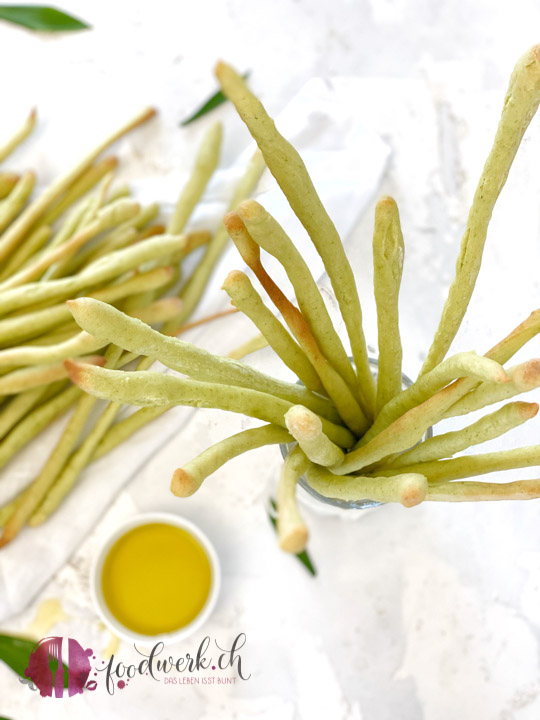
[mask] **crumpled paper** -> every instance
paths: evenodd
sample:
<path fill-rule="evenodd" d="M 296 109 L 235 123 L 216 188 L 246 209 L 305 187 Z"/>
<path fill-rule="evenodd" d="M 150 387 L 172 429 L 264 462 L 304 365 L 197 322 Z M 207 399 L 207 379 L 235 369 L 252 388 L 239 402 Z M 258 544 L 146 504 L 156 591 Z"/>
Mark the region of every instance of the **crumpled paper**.
<path fill-rule="evenodd" d="M 181 432 L 195 412 L 192 408 L 177 407 L 168 412 L 111 453 L 87 468 L 76 487 L 53 517 L 39 528 L 27 530 L 0 552 L 0 622 L 21 611 L 63 564 L 99 520 L 118 492 L 175 436 L 181 441 Z M 383 140 L 371 131 L 363 128 L 358 116 L 354 79 L 334 87 L 332 82 L 314 79 L 309 81 L 276 119 L 277 126 L 300 152 L 322 200 L 345 243 L 358 217 L 372 197 L 382 177 L 390 152 Z M 67 422 L 64 417 L 40 435 L 0 472 L 0 503 L 6 502 L 36 475 Z M 271 175 L 266 170 L 254 195 L 276 218 L 294 240 L 315 277 L 320 280 L 324 273 L 324 267 L 305 231 L 296 219 Z M 232 185 L 239 179 L 254 148 L 250 146 L 231 167 L 217 171 L 190 224 L 194 227 L 215 226 L 225 209 Z M 185 338 L 218 352 L 225 352 L 247 340 L 246 327 L 233 316 L 217 325 L 200 327 Z M 200 317 L 228 306 L 228 298 L 220 288 L 226 273 L 243 266 L 236 251 L 232 246 L 220 260 L 196 314 Z M 172 208 L 178 183 L 170 182 L 170 178 L 154 177 L 132 183 L 135 197 L 144 203 L 160 200 L 165 214 Z M 265 263 L 270 273 L 292 297 L 292 288 L 282 268 L 274 258 L 266 257 Z"/>

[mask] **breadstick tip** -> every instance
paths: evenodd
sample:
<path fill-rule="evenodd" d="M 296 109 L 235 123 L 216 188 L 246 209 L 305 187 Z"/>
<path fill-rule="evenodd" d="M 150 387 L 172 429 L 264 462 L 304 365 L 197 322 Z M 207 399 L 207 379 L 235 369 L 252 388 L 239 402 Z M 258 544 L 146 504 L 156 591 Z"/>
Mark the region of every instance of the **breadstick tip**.
<path fill-rule="evenodd" d="M 297 554 L 304 551 L 306 546 L 309 534 L 306 526 L 299 524 L 289 528 L 286 533 L 279 538 L 279 547 L 286 552 Z"/>
<path fill-rule="evenodd" d="M 200 486 L 200 485 L 193 476 L 182 468 L 177 468 L 174 472 L 171 480 L 170 489 L 173 494 L 178 497 L 188 497 L 194 494 Z"/>
<path fill-rule="evenodd" d="M 403 477 L 400 488 L 400 503 L 406 507 L 413 507 L 421 503 L 427 495 L 428 485 L 426 477 L 420 474 L 412 473 Z"/>
<path fill-rule="evenodd" d="M 244 228 L 244 224 L 241 218 L 236 211 L 231 211 L 226 214 L 223 218 L 223 222 L 226 228 L 230 232 L 239 231 Z"/>

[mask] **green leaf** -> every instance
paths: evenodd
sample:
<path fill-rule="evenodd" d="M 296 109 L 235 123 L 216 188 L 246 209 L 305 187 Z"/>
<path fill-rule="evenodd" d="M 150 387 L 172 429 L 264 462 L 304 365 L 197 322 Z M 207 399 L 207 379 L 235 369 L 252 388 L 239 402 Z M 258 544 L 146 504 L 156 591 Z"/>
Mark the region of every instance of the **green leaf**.
<path fill-rule="evenodd" d="M 221 91 L 218 91 L 198 108 L 192 115 L 180 123 L 181 126 L 185 126 L 191 123 L 227 101 L 227 99 Z M 242 76 L 245 81 L 250 76 L 250 71 L 246 71 Z"/>
<path fill-rule="evenodd" d="M 0 19 L 18 25 L 37 31 L 57 32 L 70 31 L 74 31 L 91 28 L 88 24 L 78 19 L 52 7 L 37 5 L 30 5 L 26 6 L 22 5 L 13 6 L 5 5 L 0 5 Z"/>
<path fill-rule="evenodd" d="M 21 637 L 2 634 L 0 637 L 0 660 L 7 664 L 16 674 L 26 681 L 29 681 L 24 672 L 28 665 L 29 657 L 36 644 L 37 641 Z M 68 679 L 68 674 L 66 665 L 64 663 L 64 687 L 67 687 Z"/>
<path fill-rule="evenodd" d="M 317 572 L 312 562 L 310 557 L 306 551 L 302 551 L 301 553 L 296 554 L 296 556 L 313 576 L 317 576 Z M 268 517 L 274 528 L 276 528 L 277 524 L 276 518 L 272 514 L 268 513 Z M 275 500 L 272 498 L 270 498 L 270 502 L 274 511 L 277 511 L 277 506 Z"/>

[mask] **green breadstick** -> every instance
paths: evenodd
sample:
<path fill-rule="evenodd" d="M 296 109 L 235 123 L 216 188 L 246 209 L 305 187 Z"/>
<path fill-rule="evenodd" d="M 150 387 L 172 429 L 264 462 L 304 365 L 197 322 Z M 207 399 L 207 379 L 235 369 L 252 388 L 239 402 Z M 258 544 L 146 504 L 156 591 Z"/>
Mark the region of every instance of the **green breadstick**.
<path fill-rule="evenodd" d="M 227 355 L 229 357 L 233 359 L 241 359 L 268 346 L 268 341 L 261 333 L 236 348 Z"/>
<path fill-rule="evenodd" d="M 4 527 L 13 514 L 16 506 L 16 498 L 3 505 L 0 509 L 0 529 Z"/>
<path fill-rule="evenodd" d="M 68 298 L 90 287 L 107 282 L 147 262 L 167 257 L 186 246 L 188 239 L 184 236 L 171 236 L 165 235 L 151 238 L 135 245 L 112 253 L 93 262 L 77 275 L 66 278 L 55 279 L 45 283 L 31 283 L 4 291 L 0 295 L 0 314 L 6 314 L 20 308 L 46 301 L 50 302 Z"/>
<path fill-rule="evenodd" d="M 355 501 L 370 500 L 383 503 L 392 502 L 397 502 L 407 507 L 413 507 L 425 500 L 428 492 L 428 484 L 425 476 L 419 473 L 397 472 L 394 477 L 364 477 L 360 476 L 338 477 L 328 470 L 312 464 L 306 472 L 308 482 L 314 490 L 323 496 L 348 501 Z"/>
<path fill-rule="evenodd" d="M 55 419 L 61 415 L 82 393 L 79 388 L 71 386 L 67 389 L 34 410 L 16 425 L 0 444 L 0 468 L 4 466 L 18 451 Z"/>
<path fill-rule="evenodd" d="M 460 457 L 450 459 L 416 463 L 396 469 L 390 468 L 381 468 L 376 471 L 376 475 L 392 476 L 397 473 L 410 472 L 424 474 L 430 483 L 457 480 L 472 476 L 507 470 L 540 465 L 540 445 L 536 445 L 508 450 Z"/>
<path fill-rule="evenodd" d="M 282 468 L 277 487 L 277 529 L 279 546 L 282 550 L 295 554 L 304 551 L 308 538 L 308 529 L 299 512 L 296 500 L 296 487 L 299 479 L 308 467 L 309 462 L 303 452 L 296 448 L 286 458 Z"/>
<path fill-rule="evenodd" d="M 384 458 L 409 449 L 422 439 L 424 434 L 454 401 L 455 394 L 452 386 L 448 386 L 417 406 L 412 408 L 402 415 L 363 446 L 354 449 L 346 455 L 345 460 L 340 466 L 333 467 L 332 471 L 339 475 L 349 474 L 378 462 Z"/>
<path fill-rule="evenodd" d="M 6 280 L 0 286 L 0 291 L 22 285 L 40 276 L 48 268 L 59 261 L 70 257 L 81 247 L 100 233 L 118 225 L 135 216 L 140 211 L 140 205 L 131 200 L 121 199 L 111 205 L 107 206 L 97 213 L 95 219 L 63 244 L 51 250 L 46 250 L 41 256 L 28 266 Z"/>
<path fill-rule="evenodd" d="M 397 468 L 419 462 L 423 462 L 450 457 L 474 445 L 480 444 L 496 438 L 527 421 L 537 414 L 539 405 L 535 403 L 516 402 L 507 404 L 498 410 L 459 430 L 445 433 L 426 440 L 416 447 L 402 454 L 390 463 L 390 467 Z"/>
<path fill-rule="evenodd" d="M 295 405 L 285 415 L 286 426 L 293 437 L 297 442 L 301 449 L 310 461 L 322 466 L 340 465 L 344 459 L 344 452 L 324 434 L 320 418 L 308 409 L 300 405 Z"/>
<path fill-rule="evenodd" d="M 487 382 L 482 383 L 450 407 L 440 419 L 458 416 L 470 413 L 497 402 L 508 399 L 524 392 L 530 391 L 540 386 L 540 360 L 534 359 L 521 364 L 507 370 L 510 382 L 502 384 Z"/>
<path fill-rule="evenodd" d="M 9 172 L 0 172 L 0 200 L 8 196 L 13 189 L 17 183 L 20 177 L 17 173 Z"/>
<path fill-rule="evenodd" d="M 253 200 L 245 200 L 238 208 L 238 214 L 244 223 L 251 238 L 263 249 L 278 259 L 283 266 L 294 289 L 299 308 L 308 323 L 312 333 L 326 358 L 342 376 L 356 396 L 357 382 L 353 368 L 329 315 L 320 292 L 305 261 L 290 239 L 278 223 L 260 204 Z M 366 403 L 362 402 L 362 409 L 366 415 Z"/>
<path fill-rule="evenodd" d="M 44 214 L 81 176 L 93 163 L 100 154 L 111 144 L 128 132 L 153 117 L 156 112 L 152 109 L 146 109 L 109 137 L 92 151 L 74 168 L 47 188 L 37 199 L 32 202 L 10 227 L 0 238 L 0 261 L 4 260 L 23 240 L 27 233 Z"/>
<path fill-rule="evenodd" d="M 472 377 L 476 380 L 490 381 L 494 384 L 509 384 L 509 378 L 502 367 L 495 361 L 483 356 L 479 356 L 472 352 L 463 352 L 450 357 L 428 373 L 422 376 L 412 385 L 398 394 L 383 407 L 373 425 L 359 442 L 359 446 L 364 445 L 408 411 L 424 402 L 458 378 L 467 377 Z"/>
<path fill-rule="evenodd" d="M 71 378 L 79 387 L 96 396 L 143 407 L 176 404 L 194 407 L 214 408 L 244 414 L 258 419 L 285 427 L 284 415 L 292 405 L 290 402 L 256 390 L 188 379 L 151 372 L 121 372 L 97 368 L 88 364 L 81 364 L 68 360 L 66 364 Z M 333 441 L 343 447 L 349 447 L 354 441 L 354 436 L 345 428 L 323 418 L 323 430 Z"/>
<path fill-rule="evenodd" d="M 67 371 L 62 362 L 33 367 L 27 367 L 9 372 L 0 378 L 0 396 L 5 395 L 12 395 L 35 387 L 52 383 L 67 377 Z M 100 356 L 90 356 L 85 358 L 85 362 L 99 364 L 104 359 Z"/>
<path fill-rule="evenodd" d="M 540 497 L 540 479 L 515 481 L 507 483 L 467 482 L 447 482 L 433 484 L 429 486 L 426 500 L 431 501 L 459 502 L 476 501 L 519 500 L 535 499 Z"/>
<path fill-rule="evenodd" d="M 90 166 L 70 188 L 56 204 L 55 204 L 44 214 L 39 223 L 51 224 L 57 219 L 72 205 L 96 185 L 104 177 L 116 169 L 118 165 L 118 158 L 114 156 L 108 156 Z"/>
<path fill-rule="evenodd" d="M 39 386 L 23 392 L 11 398 L 8 404 L 0 413 L 0 439 L 4 438 L 11 429 L 35 406 L 41 401 L 48 389 L 46 386 Z M 63 383 L 58 383 L 57 388 Z"/>
<path fill-rule="evenodd" d="M 69 459 L 60 474 L 35 511 L 29 519 L 28 524 L 32 527 L 40 525 L 56 510 L 75 484 L 80 474 L 90 460 L 100 440 L 105 436 L 121 407 L 121 403 L 111 402 L 107 407 L 81 445 Z"/>
<path fill-rule="evenodd" d="M 64 303 L 40 309 L 10 318 L 0 319 L 0 343 L 13 343 L 45 332 L 49 329 L 70 321 L 72 316 L 68 306 Z M 169 267 L 163 267 L 140 274 L 136 274 L 117 284 L 92 292 L 90 296 L 106 302 L 115 302 L 129 296 L 165 285 L 172 276 L 173 270 Z"/>
<path fill-rule="evenodd" d="M 100 341 L 83 331 L 63 342 L 46 346 L 21 346 L 0 350 L 0 367 L 15 365 L 21 366 L 40 365 L 58 362 L 70 357 L 74 357 L 93 353 L 108 343 Z"/>
<path fill-rule="evenodd" d="M 4 145 L 0 146 L 0 163 L 4 161 L 32 132 L 35 126 L 37 117 L 37 112 L 34 107 L 24 122 Z"/>
<path fill-rule="evenodd" d="M 220 61 L 215 71 L 223 92 L 233 103 L 258 145 L 271 172 L 280 186 L 294 212 L 308 233 L 322 259 L 329 277 L 347 329 L 361 389 L 365 396 L 372 415 L 375 403 L 375 384 L 369 365 L 366 344 L 362 328 L 362 314 L 353 272 L 336 229 L 322 204 L 300 155 L 278 131 L 262 104 L 250 91 L 242 78 L 234 69 Z"/>
<path fill-rule="evenodd" d="M 97 242 L 77 253 L 71 260 L 65 270 L 64 274 L 71 274 L 78 271 L 84 266 L 105 255 L 110 252 L 118 250 L 132 244 L 139 236 L 138 231 L 158 216 L 159 210 L 159 206 L 156 202 L 143 208 L 131 219 L 123 223 L 113 231 L 107 234 Z"/>
<path fill-rule="evenodd" d="M 272 348 L 281 359 L 296 375 L 306 387 L 317 392 L 324 391 L 319 377 L 303 351 L 281 323 L 265 305 L 244 272 L 234 271 L 227 276 L 222 287 L 230 297 L 233 305 L 246 315 L 253 322 Z"/>
<path fill-rule="evenodd" d="M 378 344 L 379 349 L 376 406 L 376 413 L 402 390 L 402 349 L 399 328 L 398 300 L 404 260 L 404 245 L 398 209 L 393 198 L 385 196 L 378 201 L 375 210 L 375 224 L 373 240 L 374 292 L 377 310 Z"/>
<path fill-rule="evenodd" d="M 43 225 L 31 232 L 25 242 L 19 246 L 6 263 L 3 270 L 0 274 L 0 282 L 14 274 L 20 268 L 27 263 L 30 258 L 38 253 L 48 241 L 52 234 L 51 226 Z"/>
<path fill-rule="evenodd" d="M 178 200 L 173 214 L 167 227 L 167 233 L 172 234 L 182 233 L 188 220 L 200 199 L 211 177 L 218 166 L 222 139 L 222 128 L 221 123 L 214 123 L 209 129 L 204 137 L 197 155 L 192 173 Z"/>
<path fill-rule="evenodd" d="M 77 323 L 89 333 L 102 340 L 114 341 L 125 349 L 160 361 L 171 368 L 198 380 L 254 389 L 273 395 L 294 403 L 301 403 L 333 419 L 338 420 L 334 409 L 329 401 L 298 385 L 277 380 L 235 360 L 214 355 L 190 343 L 163 334 L 149 327 L 135 318 L 130 318 L 113 307 L 90 298 L 80 298 L 67 303 Z"/>
<path fill-rule="evenodd" d="M 164 328 L 164 332 L 174 334 L 186 321 L 190 317 L 197 306 L 206 288 L 209 279 L 228 242 L 228 235 L 224 225 L 221 223 L 207 247 L 203 257 L 182 289 L 180 295 L 183 301 L 182 310 L 175 323 L 168 323 Z M 261 154 L 256 152 L 248 165 L 244 174 L 235 188 L 228 209 L 233 209 L 243 200 L 250 195 L 258 183 L 261 175 L 265 168 L 265 164 Z"/>
<path fill-rule="evenodd" d="M 17 503 L 15 511 L 10 519 L 6 524 L 0 539 L 0 547 L 11 541 L 19 532 L 44 498 L 69 460 L 70 456 L 78 441 L 89 417 L 96 403 L 96 398 L 89 395 L 82 395 L 60 438 L 41 471 Z M 111 345 L 106 354 L 106 362 L 109 367 L 115 367 L 122 353 L 121 349 Z"/>
<path fill-rule="evenodd" d="M 204 480 L 230 460 L 248 451 L 267 445 L 291 442 L 292 438 L 285 428 L 274 425 L 266 425 L 242 431 L 215 444 L 208 448 L 192 460 L 174 471 L 171 482 L 171 492 L 178 497 L 187 497 L 195 493 L 200 487 Z"/>
<path fill-rule="evenodd" d="M 31 171 L 26 171 L 20 178 L 11 192 L 6 198 L 0 201 L 0 233 L 4 231 L 22 210 L 35 185 L 35 173 Z"/>
<path fill-rule="evenodd" d="M 495 204 L 507 178 L 511 166 L 525 132 L 537 110 L 540 100 L 540 46 L 536 45 L 521 57 L 512 74 L 504 102 L 501 117 L 490 154 L 487 159 L 473 199 L 456 266 L 456 274 L 451 286 L 433 342 L 421 371 L 421 375 L 434 368 L 445 356 L 460 326 L 468 306 L 480 268 L 488 227 Z"/>
<path fill-rule="evenodd" d="M 252 239 L 243 221 L 237 213 L 227 213 L 224 219 L 225 225 L 246 264 L 250 267 L 276 307 L 281 313 L 290 330 L 320 378 L 326 393 L 331 399 L 344 422 L 360 437 L 368 428 L 368 421 L 353 393 L 343 378 L 324 356 L 304 316 L 288 299 L 268 274 L 260 261 L 260 248 Z"/>

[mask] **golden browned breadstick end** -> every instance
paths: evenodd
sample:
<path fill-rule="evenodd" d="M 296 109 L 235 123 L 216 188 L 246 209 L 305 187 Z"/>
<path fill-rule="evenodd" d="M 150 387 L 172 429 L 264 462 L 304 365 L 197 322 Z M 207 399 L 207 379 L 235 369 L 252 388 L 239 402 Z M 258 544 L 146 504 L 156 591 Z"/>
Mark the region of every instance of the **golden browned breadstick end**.
<path fill-rule="evenodd" d="M 174 472 L 171 481 L 170 489 L 173 494 L 178 497 L 188 497 L 194 494 L 199 489 L 200 485 L 194 477 L 188 472 L 187 472 L 182 468 L 177 468 Z"/>
<path fill-rule="evenodd" d="M 281 536 L 279 540 L 279 547 L 283 550 L 290 553 L 297 554 L 304 551 L 306 546 L 309 534 L 307 527 L 304 525 L 297 525 L 288 529 L 287 534 Z"/>
<path fill-rule="evenodd" d="M 411 474 L 404 479 L 400 488 L 400 501 L 402 505 L 408 508 L 416 506 L 425 500 L 428 489 L 428 484 L 426 478 L 418 474 Z"/>
<path fill-rule="evenodd" d="M 86 378 L 86 371 L 85 364 L 76 361 L 71 359 L 66 359 L 63 364 L 67 371 L 69 377 L 73 383 L 84 389 L 85 382 Z"/>
<path fill-rule="evenodd" d="M 533 359 L 518 366 L 514 372 L 512 378 L 517 387 L 524 390 L 529 390 L 537 387 L 540 380 L 540 359 Z"/>

